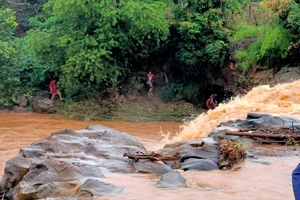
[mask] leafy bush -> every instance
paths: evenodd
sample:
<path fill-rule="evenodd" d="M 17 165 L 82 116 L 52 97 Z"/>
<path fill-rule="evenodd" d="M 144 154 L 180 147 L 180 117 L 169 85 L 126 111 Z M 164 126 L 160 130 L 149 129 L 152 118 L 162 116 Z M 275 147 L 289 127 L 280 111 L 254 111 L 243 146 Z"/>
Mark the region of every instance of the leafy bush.
<path fill-rule="evenodd" d="M 265 27 L 263 25 L 259 26 L 252 25 L 244 22 L 236 24 L 234 27 L 235 33 L 232 38 L 232 42 L 248 38 L 257 38 L 261 37 L 261 36 L 264 32 Z"/>
<path fill-rule="evenodd" d="M 177 94 L 181 95 L 183 92 L 184 88 L 182 84 L 171 83 L 167 85 L 162 88 L 162 96 L 164 101 L 172 102 L 176 101 L 176 96 Z"/>
<path fill-rule="evenodd" d="M 199 103 L 201 97 L 199 96 L 201 95 L 199 86 L 195 84 L 190 84 L 186 86 L 182 85 L 184 84 L 174 83 L 170 83 L 162 88 L 162 90 L 163 100 L 169 102 L 175 102 L 176 100 L 183 99 L 187 101 L 192 103 L 197 104 Z"/>
<path fill-rule="evenodd" d="M 264 64 L 270 67 L 274 67 L 281 60 L 287 57 L 288 53 L 289 44 L 290 38 L 290 34 L 286 31 L 278 24 L 276 25 L 262 25 L 256 29 L 259 30 L 257 37 L 257 41 L 249 45 L 247 49 L 243 51 L 237 51 L 236 56 L 239 61 L 239 69 L 246 70 L 250 69 L 257 64 Z M 244 32 L 244 30 L 239 30 L 237 33 L 240 36 L 236 38 L 242 37 L 242 34 L 238 33 L 239 32 Z M 250 35 L 243 35 L 247 38 Z"/>
<path fill-rule="evenodd" d="M 238 65 L 237 65 L 241 70 L 246 71 L 250 69 L 258 62 L 259 56 L 259 52 L 261 44 L 259 41 L 257 41 L 249 45 L 249 47 L 244 51 L 238 51 L 236 52 L 236 56 L 239 61 Z"/>
<path fill-rule="evenodd" d="M 184 99 L 185 99 L 189 102 L 196 104 L 198 104 L 200 101 L 200 97 L 201 99 L 200 95 L 201 95 L 200 91 L 200 87 L 199 86 L 194 84 L 191 84 L 184 88 L 184 89 L 182 93 Z"/>

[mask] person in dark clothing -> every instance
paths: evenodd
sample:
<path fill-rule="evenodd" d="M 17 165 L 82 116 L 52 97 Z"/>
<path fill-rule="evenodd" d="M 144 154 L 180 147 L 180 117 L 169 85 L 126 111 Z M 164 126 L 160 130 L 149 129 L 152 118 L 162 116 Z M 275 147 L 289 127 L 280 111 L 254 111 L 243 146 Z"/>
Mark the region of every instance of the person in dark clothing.
<path fill-rule="evenodd" d="M 293 188 L 295 199 L 296 200 L 300 200 L 300 164 L 298 164 L 298 165 L 294 171 L 293 170 L 292 177 L 292 182 Z"/>
<path fill-rule="evenodd" d="M 213 108 L 217 107 L 218 103 L 216 99 L 217 94 L 216 96 L 216 94 L 212 94 L 209 98 L 210 99 L 207 99 L 206 103 L 206 107 L 209 109 L 215 109 Z"/>

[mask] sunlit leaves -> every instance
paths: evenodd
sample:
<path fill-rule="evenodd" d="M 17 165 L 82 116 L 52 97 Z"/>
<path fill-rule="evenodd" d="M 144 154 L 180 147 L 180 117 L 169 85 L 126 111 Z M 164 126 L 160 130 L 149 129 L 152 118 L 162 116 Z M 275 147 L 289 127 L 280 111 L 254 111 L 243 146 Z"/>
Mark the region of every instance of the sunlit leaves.
<path fill-rule="evenodd" d="M 11 9 L 5 8 L 0 8 L 0 55 L 2 55 L 6 58 L 10 58 L 8 57 L 14 53 L 15 53 L 15 49 L 9 43 L 10 40 L 15 29 L 17 25 L 16 20 L 16 18 L 13 11 Z"/>

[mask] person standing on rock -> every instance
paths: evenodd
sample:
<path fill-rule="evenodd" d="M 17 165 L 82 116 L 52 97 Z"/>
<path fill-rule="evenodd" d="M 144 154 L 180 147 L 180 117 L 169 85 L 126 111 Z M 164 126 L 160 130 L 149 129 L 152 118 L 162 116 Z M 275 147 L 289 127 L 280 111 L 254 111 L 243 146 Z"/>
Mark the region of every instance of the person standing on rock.
<path fill-rule="evenodd" d="M 148 96 L 151 96 L 149 95 L 153 96 L 153 92 L 152 94 L 153 88 L 153 83 L 154 73 L 153 75 L 151 71 L 150 71 L 147 76 L 147 83 L 149 86 Z"/>
<path fill-rule="evenodd" d="M 55 97 L 57 94 L 62 102 L 64 99 L 63 97 L 62 99 L 61 92 L 57 89 L 56 85 L 56 81 L 54 80 L 52 80 L 49 85 L 50 91 L 51 96 L 52 94 L 51 99 L 53 102 Z"/>

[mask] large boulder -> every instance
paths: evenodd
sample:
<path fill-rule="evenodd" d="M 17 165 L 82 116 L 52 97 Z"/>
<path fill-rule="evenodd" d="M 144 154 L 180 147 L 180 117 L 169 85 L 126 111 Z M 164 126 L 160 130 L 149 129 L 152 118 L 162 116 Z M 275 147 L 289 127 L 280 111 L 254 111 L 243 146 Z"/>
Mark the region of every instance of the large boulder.
<path fill-rule="evenodd" d="M 270 85 L 273 86 L 277 84 L 289 83 L 295 81 L 296 81 L 300 79 L 300 75 L 299 70 L 298 68 L 287 68 L 286 71 L 283 70 L 275 74 L 273 79 L 271 80 Z"/>
<path fill-rule="evenodd" d="M 54 105 L 51 99 L 40 96 L 35 96 L 37 97 L 34 97 L 32 105 L 33 107 L 33 111 L 39 113 L 55 113 L 56 111 L 54 107 Z"/>
<path fill-rule="evenodd" d="M 139 172 L 155 174 L 164 174 L 171 171 L 170 167 L 162 163 L 145 160 L 137 162 L 130 162 L 128 158 L 123 156 L 126 153 L 135 154 L 137 153 L 144 154 L 148 153 L 142 144 L 132 136 L 126 133 L 116 131 L 103 126 L 96 125 L 88 127 L 84 130 L 75 131 L 66 129 L 62 131 L 53 133 L 48 137 L 34 143 L 30 147 L 22 148 L 17 156 L 7 162 L 3 176 L 0 185 L 0 198 L 17 200 L 28 199 L 62 198 L 75 199 L 105 196 L 119 192 L 123 189 L 100 181 L 109 173 L 134 173 Z"/>
<path fill-rule="evenodd" d="M 218 169 L 219 156 L 219 152 L 216 145 L 207 138 L 203 140 L 189 140 L 171 143 L 164 146 L 158 153 L 166 157 L 172 157 L 179 154 L 179 159 L 174 161 L 165 161 L 165 163 L 174 169 L 192 170 L 205 171 L 214 170 Z"/>
<path fill-rule="evenodd" d="M 274 128 L 287 127 L 293 127 L 295 132 L 300 132 L 300 121 L 292 117 L 282 117 L 274 116 L 267 114 L 263 114 L 249 113 L 244 121 L 239 119 L 237 120 L 231 120 L 227 122 L 221 123 L 220 126 L 225 126 L 239 128 L 245 128 L 249 129 L 254 128 L 265 128 L 270 127 Z"/>
<path fill-rule="evenodd" d="M 27 107 L 28 103 L 28 100 L 25 96 L 21 95 L 19 96 L 18 96 L 14 102 L 15 104 L 21 107 Z"/>
<path fill-rule="evenodd" d="M 13 111 L 17 113 L 26 113 L 27 112 L 27 108 L 18 106 L 13 106 Z"/>

